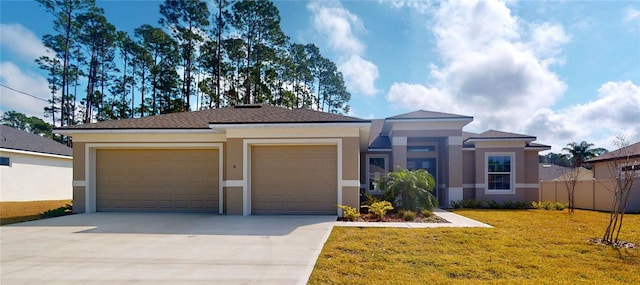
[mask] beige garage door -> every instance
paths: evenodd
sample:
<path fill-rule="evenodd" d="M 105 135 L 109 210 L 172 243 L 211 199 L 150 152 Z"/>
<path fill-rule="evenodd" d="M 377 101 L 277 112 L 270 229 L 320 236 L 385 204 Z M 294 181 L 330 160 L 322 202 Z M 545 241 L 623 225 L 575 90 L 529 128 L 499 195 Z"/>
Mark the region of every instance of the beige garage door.
<path fill-rule="evenodd" d="M 96 153 L 96 203 L 97 211 L 139 211 L 162 212 L 205 212 L 218 213 L 219 186 L 218 157 L 218 151 L 209 149 L 144 149 L 98 149 Z"/>
<path fill-rule="evenodd" d="M 253 146 L 251 150 L 251 192 L 252 214 L 335 214 L 337 201 L 337 146 Z"/>

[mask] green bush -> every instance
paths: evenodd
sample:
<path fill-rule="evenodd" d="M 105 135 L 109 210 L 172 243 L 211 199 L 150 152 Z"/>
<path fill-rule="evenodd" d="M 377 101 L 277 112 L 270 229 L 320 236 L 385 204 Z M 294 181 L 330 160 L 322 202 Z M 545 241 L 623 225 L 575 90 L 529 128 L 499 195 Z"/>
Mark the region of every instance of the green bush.
<path fill-rule="evenodd" d="M 367 206 L 362 206 L 368 208 L 368 212 L 376 217 L 381 220 L 385 217 L 387 211 L 393 210 L 394 208 L 390 202 L 388 201 L 380 201 Z"/>
<path fill-rule="evenodd" d="M 71 214 L 72 212 L 72 207 L 70 204 L 66 204 L 65 206 L 54 209 L 51 209 L 44 212 L 39 215 L 44 218 L 49 218 L 62 216 Z"/>
<path fill-rule="evenodd" d="M 528 204 L 523 202 L 515 202 L 511 201 L 499 202 L 492 200 L 490 201 L 486 199 L 482 200 L 470 199 L 465 200 L 451 201 L 450 206 L 455 209 L 462 208 L 479 209 L 483 208 L 490 209 L 524 209 L 528 208 Z"/>
<path fill-rule="evenodd" d="M 433 194 L 435 186 L 435 180 L 432 175 L 426 171 L 421 169 L 410 171 L 406 169 L 398 168 L 393 172 L 389 172 L 378 180 L 378 186 L 383 192 L 383 199 L 392 202 L 396 207 L 416 211 L 419 209 L 432 209 L 437 206 L 437 200 Z"/>
<path fill-rule="evenodd" d="M 337 207 L 343 210 L 343 217 L 348 220 L 353 221 L 357 220 L 360 216 L 358 209 L 352 207 L 341 205 L 337 205 Z"/>
<path fill-rule="evenodd" d="M 535 201 L 531 203 L 531 206 L 536 209 L 543 210 L 556 210 L 560 211 L 565 209 L 566 205 L 562 203 L 558 202 L 547 201 L 543 201 L 535 202 Z"/>
<path fill-rule="evenodd" d="M 426 218 L 430 217 L 434 215 L 433 212 L 433 211 L 425 209 L 420 212 L 422 216 Z"/>
<path fill-rule="evenodd" d="M 416 213 L 412 211 L 406 210 L 408 211 L 403 211 L 403 212 L 401 216 L 402 217 L 404 221 L 414 221 L 416 217 Z"/>

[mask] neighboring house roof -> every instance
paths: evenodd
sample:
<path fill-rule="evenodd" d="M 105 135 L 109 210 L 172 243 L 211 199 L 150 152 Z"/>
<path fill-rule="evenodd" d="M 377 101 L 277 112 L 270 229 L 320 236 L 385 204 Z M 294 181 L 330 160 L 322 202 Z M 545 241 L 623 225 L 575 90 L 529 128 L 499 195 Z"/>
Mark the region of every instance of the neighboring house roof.
<path fill-rule="evenodd" d="M 432 119 L 430 120 L 453 119 L 463 119 L 467 120 L 469 119 L 473 120 L 473 117 L 454 114 L 445 113 L 429 111 L 421 110 L 411 112 L 386 118 L 386 120 L 417 120 L 415 119 L 422 120 L 427 120 Z"/>
<path fill-rule="evenodd" d="M 66 146 L 51 139 L 47 138 L 10 127 L 8 126 L 0 125 L 0 148 L 14 150 L 26 151 L 39 153 L 52 154 L 66 156 L 72 156 L 72 148 Z"/>
<path fill-rule="evenodd" d="M 554 181 L 561 181 L 572 180 L 574 179 L 579 181 L 584 180 L 592 180 L 594 176 L 593 171 L 582 167 L 581 167 L 577 169 L 577 175 L 575 172 L 571 173 L 572 169 L 571 169 L 563 174 L 554 179 Z"/>
<path fill-rule="evenodd" d="M 261 104 L 256 104 L 252 105 L 244 105 L 197 111 L 174 113 L 147 117 L 119 120 L 114 120 L 88 124 L 69 126 L 55 129 L 58 130 L 97 130 L 120 129 L 209 129 L 211 124 L 227 125 L 230 124 L 267 124 L 306 123 L 369 123 L 370 121 L 342 115 L 328 113 L 306 109 L 291 109 Z"/>
<path fill-rule="evenodd" d="M 551 181 L 557 178 L 570 171 L 571 169 L 572 168 L 557 165 L 541 163 L 539 163 L 539 180 L 546 181 Z"/>
<path fill-rule="evenodd" d="M 598 162 L 603 161 L 614 160 L 620 158 L 625 158 L 628 156 L 631 158 L 636 158 L 636 157 L 640 158 L 640 141 L 635 143 L 627 146 L 613 151 L 609 152 L 588 160 L 586 162 L 592 163 L 593 162 Z"/>

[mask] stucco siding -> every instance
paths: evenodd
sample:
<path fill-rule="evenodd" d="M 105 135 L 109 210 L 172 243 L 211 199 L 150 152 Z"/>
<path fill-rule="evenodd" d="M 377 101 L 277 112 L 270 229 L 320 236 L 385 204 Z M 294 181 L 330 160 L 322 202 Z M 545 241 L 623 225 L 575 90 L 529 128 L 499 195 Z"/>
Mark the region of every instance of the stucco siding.
<path fill-rule="evenodd" d="M 29 201 L 52 200 L 59 200 L 72 199 L 72 183 L 73 171 L 72 173 L 73 160 L 69 157 L 63 157 L 35 154 L 31 154 L 27 152 L 20 153 L 11 151 L 0 151 L 0 156 L 10 158 L 10 166 L 0 166 L 0 201 Z"/>

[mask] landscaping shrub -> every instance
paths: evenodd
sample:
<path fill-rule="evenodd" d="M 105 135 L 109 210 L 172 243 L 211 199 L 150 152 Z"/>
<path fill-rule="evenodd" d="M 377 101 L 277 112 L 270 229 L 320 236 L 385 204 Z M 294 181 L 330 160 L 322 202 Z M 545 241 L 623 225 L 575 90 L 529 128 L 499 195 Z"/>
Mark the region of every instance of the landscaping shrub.
<path fill-rule="evenodd" d="M 369 193 L 365 193 L 364 196 L 366 199 L 367 200 L 363 201 L 361 205 L 364 206 L 369 206 L 374 203 L 378 202 L 382 201 L 381 200 L 374 196 Z"/>
<path fill-rule="evenodd" d="M 343 210 L 343 217 L 348 220 L 353 221 L 357 220 L 360 216 L 358 209 L 352 207 L 341 205 L 337 205 L 337 207 Z"/>
<path fill-rule="evenodd" d="M 381 220 L 385 217 L 387 211 L 393 210 L 394 208 L 390 202 L 388 201 L 380 201 L 372 204 L 368 206 L 362 206 L 368 208 L 368 212 L 376 217 Z"/>
<path fill-rule="evenodd" d="M 452 208 L 457 209 L 461 208 L 476 209 L 483 209 L 481 208 L 490 209 L 524 209 L 528 208 L 528 204 L 523 202 L 519 202 L 507 201 L 501 203 L 494 200 L 490 201 L 486 199 L 482 200 L 470 199 L 466 199 L 468 200 L 464 200 L 452 201 L 450 204 Z"/>
<path fill-rule="evenodd" d="M 433 211 L 425 209 L 420 212 L 422 216 L 426 218 L 430 217 L 434 215 L 433 212 Z"/>
<path fill-rule="evenodd" d="M 426 171 L 421 169 L 411 171 L 406 169 L 398 168 L 397 170 L 388 173 L 377 181 L 379 189 L 383 190 L 383 199 L 392 202 L 396 207 L 416 211 L 419 209 L 432 209 L 437 206 L 437 200 L 433 194 L 435 186 L 435 180 L 433 176 Z"/>
<path fill-rule="evenodd" d="M 72 213 L 72 207 L 70 204 L 66 204 L 65 206 L 53 209 L 48 210 L 40 214 L 42 218 L 49 218 L 62 216 L 67 215 Z"/>
<path fill-rule="evenodd" d="M 535 201 L 531 203 L 531 204 L 533 208 L 541 210 L 556 210 L 560 211 L 565 209 L 566 205 L 562 203 L 558 202 L 547 201 L 543 201 L 535 202 Z"/>
<path fill-rule="evenodd" d="M 416 217 L 416 213 L 412 211 L 407 211 L 409 210 L 402 212 L 401 216 L 404 221 L 414 221 Z"/>

